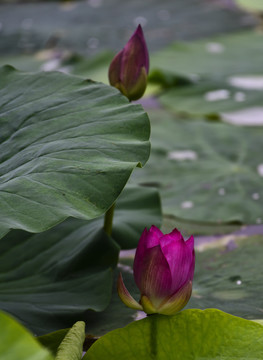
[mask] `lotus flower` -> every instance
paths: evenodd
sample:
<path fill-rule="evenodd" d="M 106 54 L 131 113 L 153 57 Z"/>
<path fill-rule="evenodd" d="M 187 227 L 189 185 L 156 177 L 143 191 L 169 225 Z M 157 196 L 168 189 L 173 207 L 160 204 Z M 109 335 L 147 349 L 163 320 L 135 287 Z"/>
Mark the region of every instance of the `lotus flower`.
<path fill-rule="evenodd" d="M 110 65 L 109 72 L 109 81 L 111 85 L 117 88 L 131 101 L 141 98 L 145 91 L 147 84 L 147 76 L 149 69 L 149 57 L 147 47 L 141 26 L 139 25 L 130 39 L 123 49 L 114 58 Z"/>
<path fill-rule="evenodd" d="M 136 252 L 133 266 L 135 282 L 139 289 L 141 294 L 139 303 L 131 296 L 124 284 L 121 273 L 118 280 L 118 293 L 124 304 L 131 308 L 144 311 L 148 314 L 157 313 L 167 315 L 172 315 L 179 311 L 186 305 L 190 298 L 192 290 L 192 284 L 195 264 L 194 241 L 193 235 L 185 242 L 180 232 L 175 228 L 171 233 L 164 235 L 157 227 L 152 226 L 149 231 L 145 229 L 140 238 Z"/>

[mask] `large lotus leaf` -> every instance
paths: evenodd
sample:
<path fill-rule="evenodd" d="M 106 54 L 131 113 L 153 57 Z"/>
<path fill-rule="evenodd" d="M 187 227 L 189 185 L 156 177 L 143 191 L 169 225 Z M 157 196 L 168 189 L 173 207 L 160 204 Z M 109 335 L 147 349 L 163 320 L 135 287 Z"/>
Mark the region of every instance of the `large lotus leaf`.
<path fill-rule="evenodd" d="M 214 123 L 202 121 L 193 121 L 175 118 L 164 112 L 157 110 L 149 112 L 152 123 L 152 152 L 149 162 L 142 172 L 136 171 L 133 175 L 133 181 L 147 186 L 158 187 L 161 195 L 164 214 L 176 216 L 177 218 L 208 223 L 238 222 L 243 223 L 261 223 L 263 214 L 262 209 L 263 188 L 262 173 L 262 158 L 260 150 L 262 145 L 263 128 L 239 127 L 218 122 Z"/>
<path fill-rule="evenodd" d="M 254 322 L 233 316 L 215 309 L 208 309 L 204 311 L 200 310 L 186 310 L 174 316 L 168 316 L 154 315 L 133 323 L 123 328 L 115 330 L 100 338 L 88 351 L 82 360 L 117 359 L 121 358 L 129 360 L 142 359 L 170 360 L 215 359 L 226 360 L 241 359 L 260 360 L 263 356 L 263 326 Z"/>
<path fill-rule="evenodd" d="M 9 67 L 3 67 L 0 72 L 1 81 L 0 90 L 0 199 L 0 234 L 11 228 L 20 228 L 31 232 L 43 231 L 70 216 L 87 219 L 97 217 L 106 211 L 119 195 L 136 165 L 145 163 L 149 155 L 149 119 L 140 106 L 133 105 L 115 89 L 108 86 L 59 73 L 42 73 L 32 74 L 20 73 Z"/>
<path fill-rule="evenodd" d="M 183 76 L 195 78 L 200 76 L 204 78 L 212 78 L 220 81 L 230 76 L 243 74 L 247 75 L 258 74 L 262 74 L 262 64 L 261 59 L 263 55 L 262 41 L 263 37 L 261 32 L 248 31 L 250 32 L 242 32 L 231 35 L 222 35 L 208 38 L 190 43 L 176 43 L 165 49 L 158 52 L 151 57 L 151 68 L 154 68 L 171 72 Z"/>
<path fill-rule="evenodd" d="M 151 49 L 159 48 L 177 39 L 188 39 L 207 36 L 212 34 L 242 29 L 255 24 L 255 19 L 247 14 L 234 8 L 232 3 L 224 3 L 218 6 L 218 2 L 202 0 L 178 0 L 174 2 L 167 0 L 163 0 L 161 4 L 158 0 L 151 0 L 150 5 L 140 0 L 127 1 L 119 0 L 106 0 L 108 1 L 67 2 L 39 1 L 35 3 L 1 4 L 0 20 L 1 24 L 0 54 L 16 53 L 31 53 L 37 50 L 55 48 L 57 54 L 55 60 L 61 55 L 61 48 L 80 52 L 86 55 L 90 55 L 105 49 L 112 49 L 119 50 L 126 42 L 137 24 L 141 23 L 145 28 L 147 39 Z"/>
<path fill-rule="evenodd" d="M 25 360 L 54 360 L 54 358 L 48 350 L 41 346 L 38 342 L 33 335 L 20 324 L 11 317 L 3 312 L 0 312 L 0 360 L 12 360 L 16 359 Z"/>
<path fill-rule="evenodd" d="M 83 220 L 69 219 L 47 231 L 38 234 L 34 234 L 19 230 L 11 230 L 0 242 L 0 308 L 12 313 L 37 334 L 41 334 L 72 325 L 72 322 L 84 317 L 84 310 L 91 309 L 97 311 L 103 311 L 110 302 L 112 290 L 112 270 L 116 265 L 119 251 L 119 247 L 115 241 L 107 236 L 102 229 L 103 225 L 103 216 L 88 222 Z M 128 187 L 121 195 L 116 206 L 113 227 L 113 238 L 125 247 L 136 246 L 144 227 L 154 224 L 160 225 L 161 218 L 159 196 L 155 190 L 142 188 Z"/>
<path fill-rule="evenodd" d="M 228 116 L 224 116 L 225 113 L 233 113 L 233 112 L 248 108 L 254 108 L 262 106 L 262 90 L 252 90 L 240 88 L 236 86 L 231 85 L 231 78 L 229 82 L 205 81 L 201 81 L 194 84 L 182 87 L 175 87 L 163 92 L 159 98 L 162 105 L 174 112 L 179 113 L 190 114 L 196 116 L 205 116 L 215 118 L 225 117 L 228 118 Z M 248 118 L 247 123 L 256 121 L 252 113 Z M 250 80 L 253 89 L 253 80 L 257 82 L 256 77 Z M 263 87 L 263 77 L 258 78 L 262 83 L 262 89 Z M 263 107 L 261 107 L 261 111 L 263 114 Z M 240 79 L 250 79 L 244 77 Z M 261 121 L 261 125 L 263 125 L 263 121 Z"/>

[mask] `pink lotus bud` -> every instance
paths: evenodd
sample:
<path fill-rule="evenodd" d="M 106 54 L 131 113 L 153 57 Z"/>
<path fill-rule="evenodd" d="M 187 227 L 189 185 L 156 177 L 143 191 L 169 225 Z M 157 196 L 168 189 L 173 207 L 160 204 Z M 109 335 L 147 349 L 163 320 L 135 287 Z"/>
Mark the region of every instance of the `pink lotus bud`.
<path fill-rule="evenodd" d="M 126 306 L 139 310 L 143 310 L 148 314 L 157 313 L 167 315 L 172 315 L 179 311 L 186 305 L 190 298 L 192 291 L 192 284 L 194 273 L 195 262 L 194 243 L 193 235 L 185 242 L 180 232 L 175 228 L 171 233 L 164 235 L 157 227 L 152 226 L 148 232 L 146 228 L 139 241 L 135 256 L 133 268 L 135 281 L 141 293 L 141 297 L 139 303 L 130 295 L 123 282 L 121 273 L 118 280 L 118 292 L 121 299 Z"/>
<path fill-rule="evenodd" d="M 114 58 L 110 65 L 109 72 L 109 81 L 111 85 L 117 88 L 131 101 L 141 98 L 145 91 L 147 84 L 147 75 L 149 71 L 149 56 L 141 25 L 139 25 L 130 39 L 123 49 Z"/>

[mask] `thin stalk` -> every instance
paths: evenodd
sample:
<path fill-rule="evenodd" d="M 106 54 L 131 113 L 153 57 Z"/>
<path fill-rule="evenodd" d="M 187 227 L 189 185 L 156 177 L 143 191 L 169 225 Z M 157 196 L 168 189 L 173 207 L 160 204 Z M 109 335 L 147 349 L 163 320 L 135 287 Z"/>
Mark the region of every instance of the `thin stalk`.
<path fill-rule="evenodd" d="M 104 219 L 104 231 L 108 234 L 106 235 L 111 236 L 112 232 L 113 219 L 115 206 L 115 203 L 113 203 L 113 205 L 109 208 L 105 214 Z"/>

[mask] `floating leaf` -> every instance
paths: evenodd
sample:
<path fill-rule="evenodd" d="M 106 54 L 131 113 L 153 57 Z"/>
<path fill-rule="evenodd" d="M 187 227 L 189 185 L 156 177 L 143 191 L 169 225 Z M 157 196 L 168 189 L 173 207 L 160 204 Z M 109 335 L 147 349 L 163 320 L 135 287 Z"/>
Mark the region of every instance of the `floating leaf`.
<path fill-rule="evenodd" d="M 261 154 L 258 150 L 262 145 L 263 128 L 248 127 L 244 128 L 221 123 L 214 123 L 202 121 L 193 121 L 175 118 L 161 110 L 149 112 L 152 124 L 152 151 L 150 159 L 142 172 L 135 171 L 132 177 L 133 181 L 142 185 L 158 188 L 161 196 L 164 214 L 173 216 L 189 221 L 221 224 L 226 222 L 245 223 L 257 224 L 262 220 L 262 204 L 263 192 L 262 171 L 263 166 Z"/>
<path fill-rule="evenodd" d="M 262 75 L 262 64 L 261 59 L 263 55 L 262 42 L 263 37 L 261 32 L 251 31 L 246 31 L 228 35 L 219 35 L 188 43 L 176 43 L 154 54 L 151 58 L 151 68 L 154 68 L 179 75 L 194 79 L 201 77 L 201 78 L 219 81 L 225 80 L 228 77 L 241 74 L 250 75 L 254 74 L 258 75 Z"/>
<path fill-rule="evenodd" d="M 202 308 L 213 307 L 247 319 L 263 319 L 262 301 L 263 293 L 262 275 L 263 271 L 262 255 L 263 247 L 263 237 L 259 235 L 251 237 L 242 238 L 231 236 L 226 236 L 214 243 L 209 243 L 205 246 L 202 246 L 202 251 L 197 253 L 196 265 L 193 290 L 193 293 L 187 307 L 192 308 Z"/>
<path fill-rule="evenodd" d="M 1 83 L 0 88 L 0 199 L 0 235 L 5 233 L 10 228 L 18 228 L 34 232 L 43 231 L 70 216 L 85 219 L 91 219 L 104 213 L 117 198 L 125 185 L 133 169 L 139 164 L 145 164 L 149 155 L 149 122 L 147 116 L 140 106 L 130 104 L 117 90 L 105 85 L 58 73 L 42 73 L 32 74 L 20 73 L 9 67 L 5 67 L 0 70 Z"/>
<path fill-rule="evenodd" d="M 83 360 L 115 359 L 124 358 L 128 360 L 142 359 L 171 360 L 182 359 L 189 360 L 194 358 L 199 359 L 222 359 L 226 360 L 241 359 L 247 359 L 260 360 L 263 356 L 263 345 L 262 341 L 263 331 L 263 326 L 254 322 L 246 320 L 227 314 L 215 309 L 209 309 L 204 311 L 198 310 L 186 310 L 181 312 L 174 316 L 170 316 L 154 315 L 133 323 L 123 328 L 115 330 L 100 338 L 89 350 L 84 357 Z"/>
<path fill-rule="evenodd" d="M 256 90 L 249 90 L 232 86 L 230 80 L 225 82 L 209 81 L 200 81 L 193 85 L 175 88 L 172 88 L 164 92 L 159 98 L 160 102 L 168 109 L 176 113 L 190 114 L 196 116 L 205 116 L 209 118 L 224 118 L 224 113 L 232 112 L 243 109 L 260 107 L 262 104 L 262 91 Z M 250 115 L 248 114 L 247 124 L 255 122 L 256 119 L 253 119 L 253 113 Z M 261 77 L 262 85 L 263 90 L 263 77 Z M 263 106 L 260 111 L 263 115 Z M 258 123 L 263 125 L 263 120 Z M 251 85 L 253 85 L 253 78 L 251 81 Z"/>

